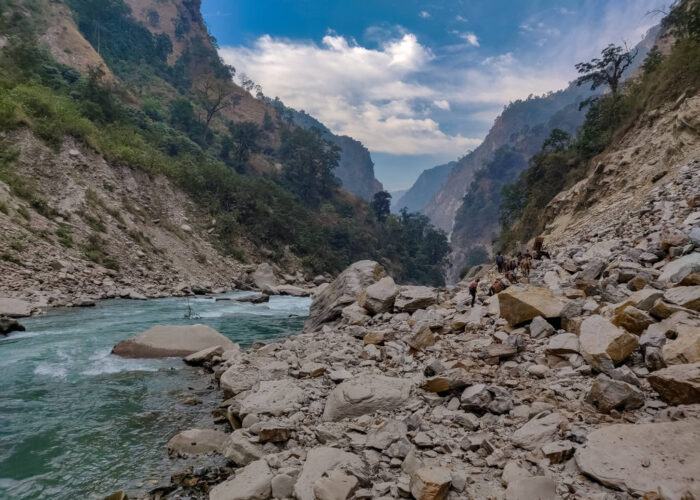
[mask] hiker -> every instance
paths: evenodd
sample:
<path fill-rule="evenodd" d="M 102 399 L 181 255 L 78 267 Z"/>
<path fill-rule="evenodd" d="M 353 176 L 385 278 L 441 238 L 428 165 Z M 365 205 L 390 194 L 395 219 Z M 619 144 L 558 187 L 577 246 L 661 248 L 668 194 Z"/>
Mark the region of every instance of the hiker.
<path fill-rule="evenodd" d="M 501 273 L 503 272 L 504 263 L 505 261 L 504 257 L 500 251 L 497 254 L 496 261 L 498 272 Z"/>
<path fill-rule="evenodd" d="M 514 271 L 514 267 L 512 270 L 510 268 L 506 273 L 506 279 L 512 283 L 517 283 L 517 278 Z"/>
<path fill-rule="evenodd" d="M 489 289 L 489 296 L 494 295 L 499 293 L 509 287 L 511 283 L 507 279 L 503 278 L 499 278 L 493 283 Z"/>
<path fill-rule="evenodd" d="M 471 307 L 474 307 L 476 298 L 476 295 L 480 279 L 481 278 L 477 278 L 470 284 L 469 288 L 469 292 L 471 296 Z"/>
<path fill-rule="evenodd" d="M 524 277 L 528 277 L 532 266 L 532 258 L 529 252 L 525 252 L 521 260 L 520 265 L 521 270 L 522 274 Z"/>

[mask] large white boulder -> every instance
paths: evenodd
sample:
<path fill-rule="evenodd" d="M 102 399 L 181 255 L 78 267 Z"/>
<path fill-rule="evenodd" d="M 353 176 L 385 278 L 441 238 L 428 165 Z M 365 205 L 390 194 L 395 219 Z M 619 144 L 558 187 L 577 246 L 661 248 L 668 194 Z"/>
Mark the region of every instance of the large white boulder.
<path fill-rule="evenodd" d="M 271 484 L 273 476 L 269 467 L 265 460 L 258 460 L 251 463 L 242 469 L 237 471 L 235 476 L 217 485 L 210 491 L 209 500 L 266 500 L 270 498 L 271 494 Z"/>
<path fill-rule="evenodd" d="M 575 460 L 582 472 L 607 486 L 625 491 L 635 497 L 641 497 L 648 493 L 655 498 L 675 499 L 690 498 L 700 498 L 700 483 L 697 479 L 700 462 L 700 419 L 685 419 L 680 421 L 648 424 L 620 424 L 603 427 L 589 434 L 586 444 L 575 453 Z"/>
<path fill-rule="evenodd" d="M 434 288 L 423 286 L 400 286 L 394 305 L 397 311 L 410 313 L 420 309 L 424 309 L 436 303 L 437 297 L 437 293 Z"/>
<path fill-rule="evenodd" d="M 372 314 L 377 314 L 389 311 L 393 308 L 394 302 L 399 291 L 398 287 L 390 276 L 387 276 L 368 286 L 364 291 L 360 293 L 358 300 L 358 304 Z"/>
<path fill-rule="evenodd" d="M 313 330 L 325 323 L 337 320 L 341 315 L 343 308 L 355 302 L 362 291 L 370 285 L 385 277 L 386 273 L 381 265 L 376 262 L 364 259 L 353 264 L 345 270 L 328 286 L 315 296 L 310 308 L 310 312 L 305 324 L 306 329 Z"/>
<path fill-rule="evenodd" d="M 317 482 L 328 471 L 338 468 L 348 467 L 346 466 L 361 468 L 363 464 L 361 459 L 356 455 L 336 448 L 326 447 L 318 447 L 309 451 L 301 472 L 294 487 L 294 493 L 297 500 L 316 500 L 314 492 L 314 486 Z"/>
<path fill-rule="evenodd" d="M 584 359 L 595 369 L 602 372 L 609 371 L 615 363 L 619 363 L 628 357 L 638 346 L 638 337 L 616 326 L 598 314 L 585 318 L 580 327 L 579 341 L 580 352 Z"/>
<path fill-rule="evenodd" d="M 565 302 L 564 300 L 554 295 L 549 289 L 534 287 L 527 289 L 521 289 L 512 287 L 501 292 L 498 295 L 500 315 L 508 321 L 510 325 L 517 325 L 529 321 L 538 316 L 545 318 L 560 318 Z"/>
<path fill-rule="evenodd" d="M 260 263 L 252 275 L 252 279 L 255 286 L 262 291 L 269 294 L 276 294 L 275 288 L 280 284 L 274 273 L 274 270 L 270 264 L 266 263 Z"/>
<path fill-rule="evenodd" d="M 659 277 L 659 281 L 672 283 L 673 284 L 683 283 L 689 276 L 700 272 L 700 252 L 695 252 L 679 258 L 665 265 L 661 274 Z"/>
<path fill-rule="evenodd" d="M 212 328 L 202 324 L 177 326 L 169 325 L 159 325 L 151 328 L 133 338 L 120 342 L 113 348 L 112 353 L 127 358 L 149 358 L 184 357 L 211 347 L 220 346 L 225 350 L 235 348 L 236 344 L 229 339 Z"/>
<path fill-rule="evenodd" d="M 323 415 L 325 421 L 336 421 L 348 417 L 354 417 L 372 413 L 382 410 L 392 410 L 400 407 L 410 398 L 412 382 L 406 379 L 369 374 L 364 374 L 345 381 L 336 387 L 328 396 Z"/>
<path fill-rule="evenodd" d="M 301 405 L 307 398 L 306 394 L 294 381 L 287 379 L 281 380 L 261 381 L 258 388 L 253 390 L 240 400 L 240 409 L 239 413 L 241 417 L 250 414 L 266 414 L 277 416 L 298 410 Z"/>
<path fill-rule="evenodd" d="M 31 303 L 20 299 L 0 297 L 0 316 L 5 316 L 14 318 L 31 316 L 32 307 Z"/>
<path fill-rule="evenodd" d="M 169 453 L 199 454 L 211 452 L 220 452 L 229 436 L 225 433 L 214 429 L 191 429 L 182 432 L 172 437 L 166 445 Z"/>

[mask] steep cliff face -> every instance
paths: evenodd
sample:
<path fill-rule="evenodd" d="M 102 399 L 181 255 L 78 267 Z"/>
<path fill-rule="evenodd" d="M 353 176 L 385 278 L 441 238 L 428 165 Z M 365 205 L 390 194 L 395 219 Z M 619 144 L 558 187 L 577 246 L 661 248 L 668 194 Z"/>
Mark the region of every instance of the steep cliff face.
<path fill-rule="evenodd" d="M 446 164 L 436 166 L 427 170 L 423 171 L 411 188 L 404 193 L 399 199 L 392 203 L 392 210 L 397 212 L 403 208 L 407 208 L 409 212 L 420 212 L 433 197 L 437 191 L 442 188 L 457 162 L 453 161 Z"/>
<path fill-rule="evenodd" d="M 557 112 L 584 99 L 589 94 L 585 90 L 574 87 L 544 96 L 531 98 L 511 103 L 495 121 L 484 141 L 475 150 L 459 160 L 453 168 L 447 180 L 423 209 L 423 213 L 429 216 L 433 224 L 448 232 L 452 231 L 455 218 L 476 171 L 486 165 L 492 158 L 495 151 L 503 146 L 516 147 L 525 154 L 532 153 L 541 147 L 542 140 L 551 130 L 547 130 L 547 124 Z M 583 118 L 583 112 L 577 118 L 579 125 Z"/>
<path fill-rule="evenodd" d="M 370 201 L 376 192 L 383 190 L 383 186 L 374 176 L 374 164 L 371 158 L 369 150 L 360 142 L 348 136 L 339 136 L 334 134 L 324 125 L 316 119 L 303 111 L 298 111 L 287 107 L 276 101 L 278 106 L 284 109 L 284 113 L 291 117 L 293 123 L 306 129 L 319 129 L 325 138 L 341 148 L 339 164 L 334 173 L 341 182 L 342 187 L 349 192 L 366 200 Z"/>

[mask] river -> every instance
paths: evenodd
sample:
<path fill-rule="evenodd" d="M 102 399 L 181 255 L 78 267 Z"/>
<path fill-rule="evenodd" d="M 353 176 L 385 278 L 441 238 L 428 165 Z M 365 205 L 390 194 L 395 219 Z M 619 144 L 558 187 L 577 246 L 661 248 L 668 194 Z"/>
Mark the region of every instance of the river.
<path fill-rule="evenodd" d="M 96 307 L 53 310 L 44 315 L 21 320 L 26 330 L 0 339 L 0 499 L 73 498 L 101 498 L 117 489 L 146 490 L 173 472 L 173 465 L 166 453 L 165 444 L 171 436 L 182 430 L 199 426 L 212 426 L 211 405 L 191 403 L 216 397 L 209 386 L 210 377 L 174 358 L 162 360 L 127 360 L 109 354 L 113 345 L 156 324 L 207 324 L 245 347 L 256 341 L 270 341 L 300 331 L 311 301 L 306 298 L 272 297 L 269 303 L 257 305 L 199 297 L 190 300 L 191 308 L 202 317 L 197 320 L 182 319 L 188 303 L 182 298 L 157 299 L 145 301 L 111 300 L 98 303 Z M 244 294 L 236 291 L 227 297 Z"/>

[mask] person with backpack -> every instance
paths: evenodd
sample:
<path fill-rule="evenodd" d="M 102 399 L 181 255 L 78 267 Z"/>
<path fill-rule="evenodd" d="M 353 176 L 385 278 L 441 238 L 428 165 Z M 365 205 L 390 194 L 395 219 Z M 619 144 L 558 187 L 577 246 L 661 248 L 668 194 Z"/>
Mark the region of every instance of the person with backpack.
<path fill-rule="evenodd" d="M 501 273 L 503 272 L 504 263 L 505 261 L 504 257 L 500 251 L 497 254 L 496 261 L 498 272 Z"/>
<path fill-rule="evenodd" d="M 476 294 L 477 292 L 480 279 L 476 278 L 470 285 L 469 288 L 469 292 L 471 296 L 471 307 L 474 307 L 476 298 Z"/>

